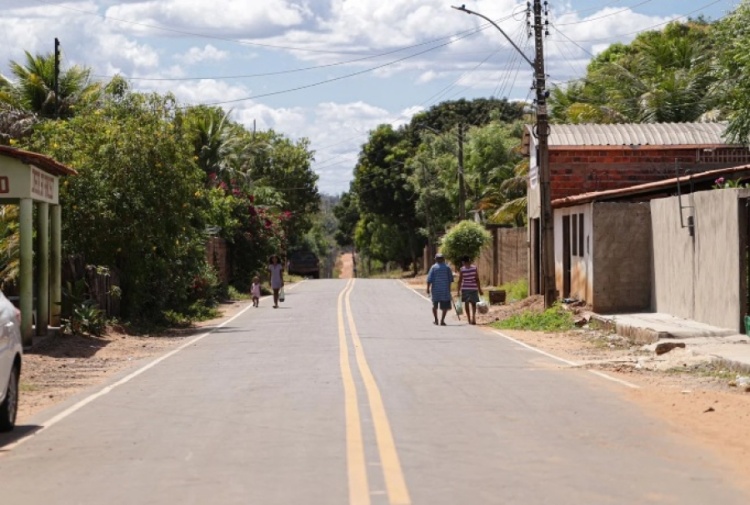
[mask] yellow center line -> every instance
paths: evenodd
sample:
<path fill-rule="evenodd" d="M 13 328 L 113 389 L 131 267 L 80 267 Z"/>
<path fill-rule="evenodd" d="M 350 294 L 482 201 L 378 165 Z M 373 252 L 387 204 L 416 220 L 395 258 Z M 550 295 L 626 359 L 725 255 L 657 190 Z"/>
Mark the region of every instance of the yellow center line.
<path fill-rule="evenodd" d="M 353 289 L 354 280 L 351 280 L 351 289 L 345 290 L 346 296 L 345 300 L 348 323 L 354 347 L 356 359 L 365 387 L 368 398 L 375 431 L 376 439 L 390 505 L 410 505 L 411 501 L 400 462 L 392 432 L 380 392 L 366 359 L 353 317 L 350 302 L 350 296 Z"/>
<path fill-rule="evenodd" d="M 349 358 L 349 353 L 344 322 L 342 301 L 344 294 L 350 292 L 353 287 L 353 280 L 350 280 L 344 290 L 338 296 L 338 327 L 340 350 L 340 362 L 345 400 L 345 412 L 347 455 L 347 465 L 349 489 L 349 505 L 370 505 L 371 501 L 370 497 L 360 416 L 359 411 L 357 393 Z"/>

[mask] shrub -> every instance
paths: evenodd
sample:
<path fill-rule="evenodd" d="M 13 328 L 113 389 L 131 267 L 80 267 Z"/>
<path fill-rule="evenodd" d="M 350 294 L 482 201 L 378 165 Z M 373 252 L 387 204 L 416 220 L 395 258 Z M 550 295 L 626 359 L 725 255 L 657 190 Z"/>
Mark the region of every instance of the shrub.
<path fill-rule="evenodd" d="M 103 311 L 97 307 L 96 303 L 92 300 L 86 300 L 83 302 L 75 305 L 69 318 L 62 318 L 62 330 L 64 334 L 73 335 L 87 335 L 99 337 L 103 334 L 106 328 L 106 319 Z"/>
<path fill-rule="evenodd" d="M 528 295 L 528 282 L 526 279 L 522 279 L 515 282 L 503 284 L 498 288 L 506 291 L 506 303 L 512 302 L 525 299 Z"/>
<path fill-rule="evenodd" d="M 472 260 L 478 257 L 483 246 L 490 242 L 491 236 L 489 232 L 481 225 L 472 221 L 462 221 L 450 229 L 441 241 L 441 251 L 453 264 L 458 265 L 462 256 L 469 256 Z"/>
<path fill-rule="evenodd" d="M 573 315 L 558 304 L 542 312 L 526 311 L 520 314 L 513 315 L 492 325 L 502 329 L 513 329 L 534 331 L 553 332 L 567 331 L 574 327 Z"/>

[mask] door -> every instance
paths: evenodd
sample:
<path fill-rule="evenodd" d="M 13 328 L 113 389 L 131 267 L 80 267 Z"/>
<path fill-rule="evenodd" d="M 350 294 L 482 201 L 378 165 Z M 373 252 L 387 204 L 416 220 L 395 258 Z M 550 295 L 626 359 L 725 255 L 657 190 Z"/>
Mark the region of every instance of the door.
<path fill-rule="evenodd" d="M 563 299 L 570 297 L 571 285 L 571 227 L 570 216 L 563 216 L 563 230 L 562 228 L 563 238 L 562 242 L 563 250 L 563 286 L 562 295 Z"/>

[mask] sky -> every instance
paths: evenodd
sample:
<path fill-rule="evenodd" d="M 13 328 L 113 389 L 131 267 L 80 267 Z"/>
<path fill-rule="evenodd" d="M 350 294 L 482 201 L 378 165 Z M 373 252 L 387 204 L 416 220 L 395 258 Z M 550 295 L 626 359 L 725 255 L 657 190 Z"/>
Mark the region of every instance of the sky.
<path fill-rule="evenodd" d="M 93 78 L 106 82 L 117 74 L 127 78 L 135 91 L 172 92 L 182 104 L 216 104 L 231 112 L 231 117 L 251 129 L 270 129 L 293 139 L 309 138 L 315 157 L 314 165 L 320 192 L 335 196 L 348 190 L 360 148 L 379 124 L 404 125 L 414 114 L 445 101 L 491 97 L 527 101 L 533 99 L 531 66 L 519 53 L 534 61 L 534 39 L 528 37 L 526 0 L 333 0 L 70 0 L 0 0 L 0 74 L 10 77 L 9 62 L 25 62 L 24 50 L 36 55 L 53 53 L 55 37 L 61 42 L 62 69 L 77 65 L 90 68 Z M 641 31 L 660 29 L 671 20 L 701 16 L 715 21 L 730 12 L 741 0 L 548 0 L 549 35 L 543 40 L 548 88 L 584 76 L 589 60 L 615 42 L 629 43 Z M 481 18 L 450 8 L 462 5 L 495 21 L 503 33 Z"/>

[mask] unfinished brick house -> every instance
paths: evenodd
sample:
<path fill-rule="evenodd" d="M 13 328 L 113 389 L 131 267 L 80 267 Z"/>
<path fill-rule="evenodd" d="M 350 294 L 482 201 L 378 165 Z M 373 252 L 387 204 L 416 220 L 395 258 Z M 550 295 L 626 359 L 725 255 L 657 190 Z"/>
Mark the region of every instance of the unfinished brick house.
<path fill-rule="evenodd" d="M 624 188 L 710 170 L 748 164 L 750 160 L 750 152 L 747 147 L 727 143 L 723 137 L 726 125 L 722 123 L 651 124 L 550 125 L 549 145 L 551 197 L 553 201 L 576 195 Z M 530 159 L 528 194 L 529 242 L 529 284 L 531 294 L 542 293 L 540 253 L 541 211 L 537 143 L 532 126 L 527 126 L 523 139 L 523 151 Z M 562 240 L 570 243 L 570 251 L 585 248 L 589 232 L 586 222 L 578 216 L 561 223 L 565 229 L 555 231 L 555 241 Z M 561 297 L 567 296 L 563 282 L 566 265 L 573 263 L 573 259 L 556 258 L 556 278 Z"/>

